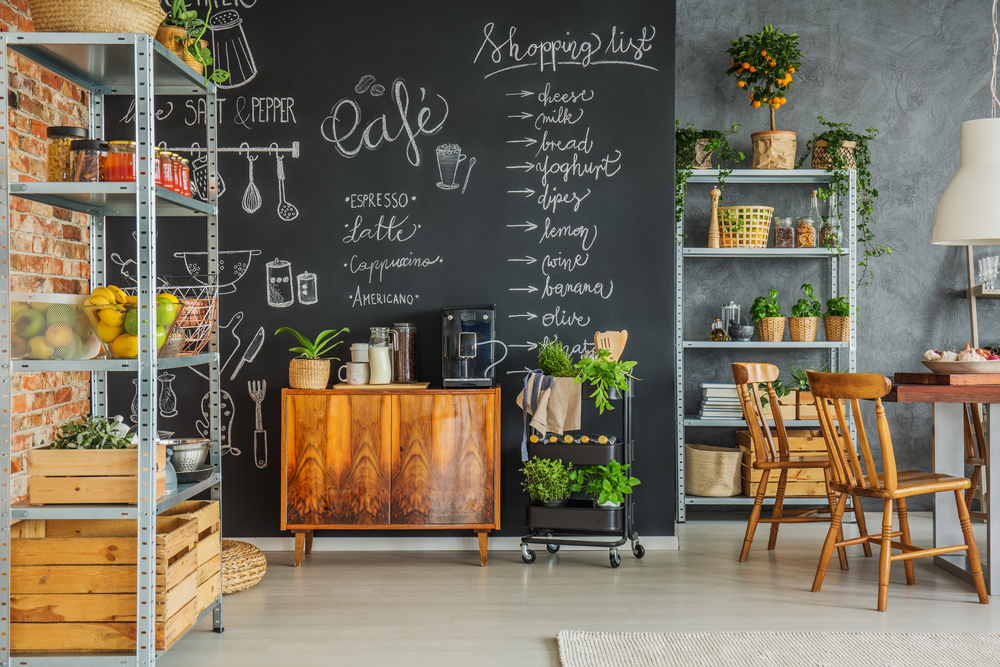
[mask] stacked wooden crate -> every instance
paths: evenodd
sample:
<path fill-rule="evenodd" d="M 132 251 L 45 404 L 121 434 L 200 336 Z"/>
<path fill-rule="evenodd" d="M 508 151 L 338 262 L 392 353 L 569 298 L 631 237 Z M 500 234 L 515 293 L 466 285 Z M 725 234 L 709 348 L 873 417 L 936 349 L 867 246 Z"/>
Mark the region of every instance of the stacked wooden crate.
<path fill-rule="evenodd" d="M 56 450 L 45 447 L 29 450 L 28 455 L 28 495 L 30 504 L 135 504 L 138 494 L 138 475 L 139 465 L 137 449 L 96 449 L 84 450 L 62 449 Z M 166 477 L 166 444 L 158 444 L 156 458 L 156 492 L 158 497 L 164 494 Z"/>
<path fill-rule="evenodd" d="M 136 522 L 131 520 L 33 520 L 19 522 L 12 527 L 11 630 L 11 651 L 134 651 L 136 646 L 136 601 L 137 561 Z M 156 556 L 156 650 L 164 650 L 179 638 L 197 620 L 197 522 L 187 517 L 157 517 Z"/>
<path fill-rule="evenodd" d="M 785 497 L 826 497 L 823 469 L 817 468 L 789 469 Z M 762 470 L 755 469 L 751 466 L 756 460 L 756 453 L 750 432 L 744 430 L 735 432 L 737 444 L 743 452 L 741 475 L 741 482 L 744 495 L 754 497 L 763 474 Z M 790 455 L 827 455 L 826 445 L 822 433 L 818 430 L 787 430 Z M 775 497 L 780 471 L 771 471 L 767 486 L 766 497 Z M 772 434 L 777 447 L 777 434 L 772 430 Z"/>
<path fill-rule="evenodd" d="M 189 518 L 197 522 L 198 537 L 197 548 L 197 610 L 199 614 L 221 595 L 221 544 L 220 521 L 220 503 L 216 501 L 184 501 L 163 513 L 165 515 Z"/>

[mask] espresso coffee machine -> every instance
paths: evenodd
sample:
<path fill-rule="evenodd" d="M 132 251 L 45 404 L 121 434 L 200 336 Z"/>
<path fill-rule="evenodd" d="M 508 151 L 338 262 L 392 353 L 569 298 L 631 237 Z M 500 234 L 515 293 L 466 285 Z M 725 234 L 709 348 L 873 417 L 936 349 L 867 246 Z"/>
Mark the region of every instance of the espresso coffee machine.
<path fill-rule="evenodd" d="M 496 338 L 496 305 L 474 305 L 465 307 L 442 308 L 443 387 L 447 388 L 466 387 L 491 387 L 495 385 L 494 367 L 507 356 L 507 346 Z M 495 360 L 494 348 L 497 344 L 503 348 L 503 356 Z"/>

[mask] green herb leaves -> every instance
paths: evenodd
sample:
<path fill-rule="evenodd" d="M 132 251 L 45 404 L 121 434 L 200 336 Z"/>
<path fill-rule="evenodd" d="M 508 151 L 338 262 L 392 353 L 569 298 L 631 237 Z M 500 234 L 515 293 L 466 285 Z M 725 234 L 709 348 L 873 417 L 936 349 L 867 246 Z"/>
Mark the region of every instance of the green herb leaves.
<path fill-rule="evenodd" d="M 609 392 L 612 387 L 624 392 L 629 390 L 629 379 L 635 377 L 631 374 L 631 370 L 638 362 L 630 361 L 617 361 L 612 358 L 609 350 L 602 349 L 597 351 L 596 358 L 584 356 L 575 366 L 577 373 L 576 384 L 587 382 L 595 389 L 589 397 L 594 398 L 600 414 L 607 410 L 614 410 L 609 400 Z"/>
<path fill-rule="evenodd" d="M 327 359 L 340 360 L 336 357 L 323 357 L 330 350 L 343 342 L 333 340 L 339 335 L 350 330 L 346 327 L 340 330 L 332 329 L 321 332 L 313 342 L 289 327 L 281 327 L 274 334 L 285 333 L 295 336 L 302 346 L 290 348 L 290 351 L 298 354 L 300 358 L 311 359 Z"/>
<path fill-rule="evenodd" d="M 771 317 L 781 317 L 781 307 L 777 302 L 778 291 L 774 289 L 770 289 L 768 297 L 761 296 L 757 297 L 753 302 L 751 306 L 751 315 L 756 323 L 763 319 Z"/>
<path fill-rule="evenodd" d="M 622 465 L 617 460 L 612 460 L 606 465 L 591 465 L 582 470 L 571 471 L 570 476 L 573 481 L 572 491 L 577 492 L 583 491 L 596 500 L 599 505 L 609 502 L 620 504 L 624 502 L 624 494 L 632 494 L 633 487 L 642 483 L 637 478 L 627 476 L 626 473 L 631 464 Z"/>
<path fill-rule="evenodd" d="M 51 449 L 120 449 L 127 448 L 130 443 L 130 438 L 119 435 L 117 431 L 118 423 L 101 416 L 91 415 L 65 424 L 60 427 L 51 445 Z"/>
<path fill-rule="evenodd" d="M 522 490 L 528 493 L 532 502 L 542 503 L 569 498 L 571 493 L 572 480 L 571 476 L 575 472 L 572 463 L 564 464 L 561 460 L 544 458 L 534 456 L 526 462 L 519 471 L 524 474 L 525 478 L 521 484 Z"/>
<path fill-rule="evenodd" d="M 576 375 L 571 358 L 556 335 L 552 338 L 539 343 L 538 360 L 538 368 L 546 375 L 557 377 L 571 377 Z"/>
<path fill-rule="evenodd" d="M 791 311 L 792 317 L 818 317 L 822 316 L 822 311 L 820 302 L 815 298 L 813 286 L 809 284 L 804 284 L 800 287 L 804 290 L 805 297 L 798 300 L 792 307 Z"/>

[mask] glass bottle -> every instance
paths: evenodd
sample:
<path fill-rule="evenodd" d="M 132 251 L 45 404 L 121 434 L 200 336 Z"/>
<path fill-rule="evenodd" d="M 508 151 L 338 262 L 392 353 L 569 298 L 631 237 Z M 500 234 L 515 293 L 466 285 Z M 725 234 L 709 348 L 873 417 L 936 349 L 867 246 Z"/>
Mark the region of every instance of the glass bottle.
<path fill-rule="evenodd" d="M 840 246 L 840 225 L 839 212 L 837 204 L 837 196 L 835 192 L 830 192 L 828 199 L 829 207 L 829 215 L 824 217 L 820 232 L 820 243 L 823 248 L 835 248 Z"/>
<path fill-rule="evenodd" d="M 795 226 L 793 218 L 789 217 L 785 218 L 775 218 L 775 248 L 795 248 Z"/>
<path fill-rule="evenodd" d="M 713 323 L 710 338 L 711 341 L 716 342 L 726 341 L 729 339 L 724 327 L 723 327 L 721 319 L 716 318 Z"/>
<path fill-rule="evenodd" d="M 392 380 L 392 347 L 391 340 L 394 333 L 389 327 L 370 327 L 371 334 L 369 344 L 370 384 L 390 384 Z"/>

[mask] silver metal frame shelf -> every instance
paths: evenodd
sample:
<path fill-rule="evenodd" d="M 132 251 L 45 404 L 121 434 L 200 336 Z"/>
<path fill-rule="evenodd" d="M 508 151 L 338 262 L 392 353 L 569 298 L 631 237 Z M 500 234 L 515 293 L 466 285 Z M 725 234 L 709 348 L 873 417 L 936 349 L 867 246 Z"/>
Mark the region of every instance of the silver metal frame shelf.
<path fill-rule="evenodd" d="M 62 361 L 54 360 L 31 360 L 19 359 L 10 361 L 12 371 L 35 372 L 73 371 L 110 372 L 137 372 L 140 367 L 138 359 L 101 359 Z M 171 357 L 161 357 L 156 359 L 155 365 L 156 369 L 169 369 L 189 367 L 218 362 L 218 353 L 213 352 L 194 355 Z"/>
<path fill-rule="evenodd" d="M 729 258 L 733 257 L 770 258 L 806 258 L 838 256 L 845 253 L 843 248 L 761 248 L 757 249 L 739 248 L 685 248 L 681 250 L 685 257 L 724 257 Z"/>
<path fill-rule="evenodd" d="M 736 169 L 727 175 L 725 180 L 726 184 L 735 183 L 776 184 L 799 183 L 829 183 L 832 175 L 824 170 L 803 169 L 789 170 L 744 169 Z M 687 181 L 689 183 L 718 183 L 719 169 L 708 169 L 706 170 L 693 170 Z"/>
<path fill-rule="evenodd" d="M 682 343 L 683 348 L 742 348 L 761 349 L 774 348 L 793 349 L 816 348 L 848 348 L 849 342 L 829 342 L 825 341 L 801 342 L 784 341 L 780 342 L 762 342 L 752 341 L 748 342 L 736 341 L 695 341 L 687 340 Z"/>
<path fill-rule="evenodd" d="M 136 217 L 136 202 L 137 184 L 133 182 L 111 183 L 47 183 L 10 183 L 10 191 L 13 195 L 52 206 L 97 216 L 115 216 Z M 155 208 L 158 216 L 171 217 L 217 215 L 216 207 L 194 198 L 177 194 L 160 186 L 156 186 Z"/>
<path fill-rule="evenodd" d="M 746 428 L 747 426 L 745 419 L 709 419 L 689 416 L 683 420 L 683 425 L 693 427 L 729 427 Z M 787 428 L 819 428 L 819 422 L 816 420 L 784 420 L 783 423 Z"/>

